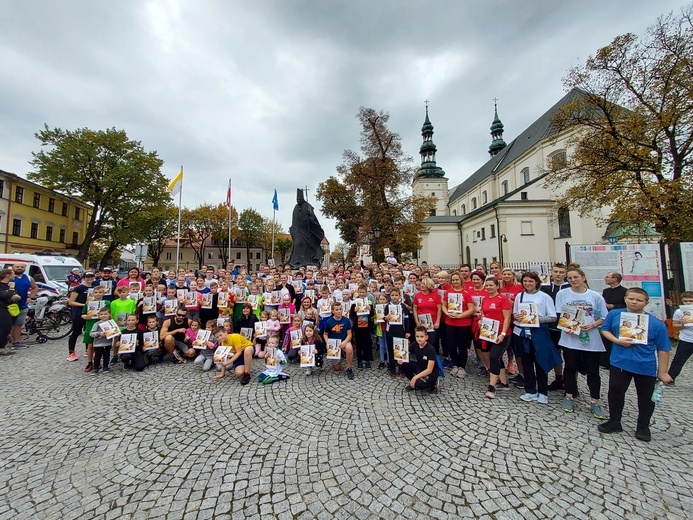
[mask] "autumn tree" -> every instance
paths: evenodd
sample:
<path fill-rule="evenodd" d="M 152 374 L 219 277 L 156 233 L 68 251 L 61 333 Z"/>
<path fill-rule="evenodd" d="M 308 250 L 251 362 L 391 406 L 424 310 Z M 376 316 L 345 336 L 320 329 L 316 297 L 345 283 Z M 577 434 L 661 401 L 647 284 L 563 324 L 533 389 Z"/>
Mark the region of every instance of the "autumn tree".
<path fill-rule="evenodd" d="M 554 122 L 558 131 L 573 131 L 570 141 L 572 151 L 565 166 L 547 177 L 549 187 L 568 186 L 558 203 L 575 209 L 582 215 L 593 215 L 603 223 L 614 221 L 626 226 L 636 228 L 647 221 L 671 244 L 681 240 L 693 240 L 693 197 L 691 167 L 693 147 L 693 37 L 692 8 L 688 7 L 676 15 L 672 13 L 657 20 L 642 39 L 631 33 L 619 36 L 588 59 L 585 64 L 572 69 L 564 80 L 567 87 L 579 89 L 583 93 L 558 114 Z M 603 208 L 609 208 L 608 212 L 600 214 Z"/>
<path fill-rule="evenodd" d="M 96 240 L 105 238 L 105 227 L 116 218 L 125 220 L 136 219 L 141 205 L 132 201 L 155 205 L 161 201 L 170 200 L 165 190 L 167 182 L 160 170 L 163 163 L 155 151 L 147 152 L 138 141 L 129 140 L 125 132 L 114 128 L 98 131 L 83 128 L 72 131 L 58 128 L 52 129 L 45 125 L 43 130 L 35 134 L 44 149 L 33 153 L 32 165 L 36 170 L 28 174 L 29 179 L 61 193 L 78 197 L 92 206 L 85 234 L 82 238 L 77 257 L 81 262 L 86 258 L 91 244 Z"/>
<path fill-rule="evenodd" d="M 215 212 L 214 207 L 210 204 L 204 204 L 192 209 L 184 208 L 181 217 L 181 245 L 189 246 L 197 256 L 198 262 L 198 268 L 202 267 L 208 240 L 214 232 L 215 228 Z"/>
<path fill-rule="evenodd" d="M 251 270 L 250 259 L 250 246 L 262 245 L 263 239 L 264 219 L 255 209 L 245 209 L 240 214 L 238 223 L 239 229 L 239 236 L 246 246 L 246 252 L 247 266 L 249 271 Z"/>
<path fill-rule="evenodd" d="M 147 245 L 147 256 L 152 257 L 152 266 L 159 266 L 160 259 L 167 244 L 176 238 L 177 228 L 177 218 L 178 210 L 172 204 L 168 204 L 166 208 L 159 212 L 158 217 L 149 222 L 143 234 L 141 242 Z"/>
<path fill-rule="evenodd" d="M 263 218 L 263 244 L 266 251 L 271 252 L 272 250 L 272 241 L 273 235 L 275 240 L 275 252 L 277 251 L 278 241 L 281 235 L 285 235 L 286 233 L 283 227 L 278 221 L 268 218 Z"/>
<path fill-rule="evenodd" d="M 278 238 L 275 242 L 275 253 L 277 257 L 276 260 L 279 262 L 283 263 L 287 261 L 287 253 L 292 249 L 293 245 L 293 241 L 289 238 Z"/>
<path fill-rule="evenodd" d="M 211 236 L 213 243 L 216 247 L 222 259 L 222 265 L 225 266 L 230 261 L 229 256 L 229 225 L 231 228 L 231 241 L 239 236 L 238 225 L 238 221 L 239 217 L 236 209 L 232 205 L 229 216 L 229 208 L 225 204 L 221 203 L 211 208 L 211 222 L 213 230 Z"/>
<path fill-rule="evenodd" d="M 357 115 L 361 125 L 360 144 L 360 153 L 350 150 L 344 151 L 342 164 L 337 167 L 337 174 L 320 183 L 317 189 L 317 199 L 323 203 L 322 211 L 327 216 L 336 220 L 341 239 L 352 247 L 365 241 L 367 230 L 379 228 L 382 234 L 375 244 L 376 253 L 382 258 L 382 247 L 388 247 L 398 255 L 418 250 L 421 242 L 420 235 L 424 228 L 422 222 L 436 202 L 431 198 L 416 197 L 412 194 L 411 184 L 415 171 L 413 158 L 403 152 L 400 136 L 388 128 L 389 113 L 361 107 Z"/>

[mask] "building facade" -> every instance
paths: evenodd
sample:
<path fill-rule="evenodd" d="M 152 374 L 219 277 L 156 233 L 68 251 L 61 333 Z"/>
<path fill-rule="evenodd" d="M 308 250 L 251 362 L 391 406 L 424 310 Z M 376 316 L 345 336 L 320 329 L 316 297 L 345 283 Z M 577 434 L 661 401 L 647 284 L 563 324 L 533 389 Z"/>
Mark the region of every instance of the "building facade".
<path fill-rule="evenodd" d="M 64 195 L 48 189 L 12 173 L 0 170 L 0 250 L 5 253 L 23 253 L 52 252 L 76 255 L 85 236 L 88 223 L 91 216 L 91 206 L 77 198 Z"/>
<path fill-rule="evenodd" d="M 488 265 L 492 261 L 520 263 L 551 263 L 566 260 L 566 244 L 586 244 L 605 243 L 606 226 L 597 225 L 593 218 L 580 216 L 569 208 L 557 206 L 556 199 L 561 194 L 544 186 L 545 177 L 551 173 L 551 169 L 562 165 L 570 155 L 569 134 L 557 134 L 553 127 L 553 116 L 565 105 L 581 95 L 578 90 L 572 90 L 538 119 L 507 145 L 503 140 L 503 127 L 496 108 L 491 129 L 492 141 L 489 147 L 490 159 L 460 184 L 448 190 L 448 180 L 441 168 L 435 169 L 435 145 L 431 146 L 433 130 L 427 114 L 422 133 L 424 140 L 421 150 L 422 164 L 413 181 L 413 193 L 440 197 L 437 207 L 424 222 L 426 227 L 418 257 L 430 263 L 452 266 L 463 263 Z"/>

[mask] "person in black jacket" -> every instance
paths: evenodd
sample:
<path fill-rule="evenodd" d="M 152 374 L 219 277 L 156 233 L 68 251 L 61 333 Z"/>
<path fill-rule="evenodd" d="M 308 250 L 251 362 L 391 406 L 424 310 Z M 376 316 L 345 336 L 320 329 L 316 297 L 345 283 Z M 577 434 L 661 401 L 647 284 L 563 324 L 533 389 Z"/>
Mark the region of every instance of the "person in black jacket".
<path fill-rule="evenodd" d="M 372 366 L 373 354 L 372 350 L 373 343 L 372 338 L 372 334 L 374 330 L 374 307 L 367 297 L 367 286 L 364 284 L 359 284 L 357 291 L 357 298 L 351 303 L 350 316 L 354 338 L 354 342 L 357 352 L 358 368 L 365 368 L 370 369 Z"/>
<path fill-rule="evenodd" d="M 13 318 L 8 309 L 9 305 L 20 300 L 20 295 L 16 294 L 14 287 L 14 272 L 10 269 L 2 269 L 0 272 L 0 355 L 10 355 L 15 354 L 5 348 L 8 342 L 9 334 L 13 325 Z"/>

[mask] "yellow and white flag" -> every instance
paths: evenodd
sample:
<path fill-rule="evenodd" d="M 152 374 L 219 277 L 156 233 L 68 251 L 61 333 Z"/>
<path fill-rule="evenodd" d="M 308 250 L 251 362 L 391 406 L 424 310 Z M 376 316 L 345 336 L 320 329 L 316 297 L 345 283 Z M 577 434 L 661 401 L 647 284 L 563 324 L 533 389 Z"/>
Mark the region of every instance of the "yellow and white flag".
<path fill-rule="evenodd" d="M 171 196 L 175 196 L 181 191 L 183 175 L 183 167 L 181 166 L 180 172 L 169 184 L 167 188 L 168 191 L 171 192 Z"/>

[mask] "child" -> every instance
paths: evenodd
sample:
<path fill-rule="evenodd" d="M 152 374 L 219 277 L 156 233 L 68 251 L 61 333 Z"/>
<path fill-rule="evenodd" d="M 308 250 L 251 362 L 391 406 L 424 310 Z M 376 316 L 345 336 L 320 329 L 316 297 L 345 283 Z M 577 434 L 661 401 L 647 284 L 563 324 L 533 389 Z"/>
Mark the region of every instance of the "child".
<path fill-rule="evenodd" d="M 606 434 L 623 432 L 621 421 L 626 392 L 633 379 L 635 383 L 638 403 L 638 417 L 635 438 L 650 443 L 651 437 L 649 424 L 656 405 L 651 399 L 658 376 L 665 385 L 673 380 L 668 373 L 670 343 L 666 326 L 654 316 L 643 312 L 649 301 L 649 294 L 641 288 L 629 288 L 625 297 L 626 308 L 612 309 L 607 315 L 601 330 L 603 336 L 613 343 L 610 358 L 610 374 L 608 395 L 609 409 L 609 420 L 599 425 L 597 430 Z M 648 315 L 648 332 L 646 345 L 633 343 L 633 338 L 618 337 L 621 314 L 624 312 Z"/>
<path fill-rule="evenodd" d="M 190 299 L 185 301 L 185 306 L 188 313 L 188 319 L 199 319 L 199 314 L 200 304 L 202 297 L 202 293 L 197 291 L 198 286 L 196 280 L 191 280 L 189 284 L 188 291 L 192 296 Z"/>
<path fill-rule="evenodd" d="M 307 312 L 312 312 L 313 309 L 311 297 L 306 296 L 301 299 L 301 306 L 299 310 L 298 309 L 298 313 L 305 321 Z"/>
<path fill-rule="evenodd" d="M 328 286 L 323 285 L 320 290 L 321 297 L 317 303 L 317 308 L 319 312 L 319 318 L 318 331 L 324 331 L 326 322 L 331 316 L 331 306 L 333 301 L 330 297 L 330 291 Z"/>
<path fill-rule="evenodd" d="M 123 369 L 128 369 L 133 368 L 139 372 L 143 371 L 145 367 L 145 362 L 143 352 L 143 343 L 142 332 L 138 327 L 138 317 L 134 314 L 128 314 L 126 317 L 125 327 L 120 330 L 122 334 L 137 334 L 135 353 L 123 353 L 120 358 L 123 363 Z M 114 342 L 114 357 L 118 357 L 120 345 L 120 336 Z"/>
<path fill-rule="evenodd" d="M 375 331 L 379 347 L 379 358 L 380 362 L 377 368 L 381 369 L 385 367 L 389 360 L 386 327 L 386 322 L 376 322 L 375 327 Z M 387 297 L 384 292 L 377 295 L 377 304 L 381 304 L 387 306 L 388 302 Z"/>
<path fill-rule="evenodd" d="M 149 312 L 145 313 L 144 310 L 144 298 L 153 298 L 154 294 L 154 289 L 152 285 L 146 285 L 143 293 L 143 297 L 137 302 L 136 307 L 136 313 L 138 316 L 138 324 L 141 330 L 143 330 L 146 328 L 146 324 L 150 316 L 156 316 L 156 312 L 161 305 L 160 303 L 155 301 L 154 308 L 154 313 Z"/>
<path fill-rule="evenodd" d="M 253 335 L 255 343 L 254 350 L 254 356 L 258 358 L 264 358 L 266 352 L 265 350 L 267 338 L 269 336 L 260 337 L 257 332 L 254 331 Z M 265 330 L 267 330 L 267 323 L 269 319 L 270 314 L 266 311 L 262 311 L 261 316 L 261 321 L 265 322 Z"/>
<path fill-rule="evenodd" d="M 374 308 L 366 298 L 367 292 L 367 287 L 364 283 L 357 287 L 357 297 L 365 302 L 368 314 L 358 314 L 355 303 L 350 305 L 350 318 L 352 322 L 354 341 L 357 350 L 358 368 L 363 368 L 370 369 L 372 360 L 372 340 L 371 333 L 373 329 Z M 347 295 L 345 290 L 342 295 Z"/>
<path fill-rule="evenodd" d="M 288 310 L 289 315 L 291 320 L 296 313 L 296 309 L 294 304 L 292 302 L 290 293 L 285 293 L 282 297 L 282 303 L 279 307 L 280 310 L 284 309 Z M 290 326 L 290 321 L 288 322 L 282 322 L 281 327 L 282 337 L 284 337 L 286 333 Z"/>
<path fill-rule="evenodd" d="M 343 310 L 342 303 L 335 301 L 332 305 L 332 317 L 328 319 L 325 325 L 325 330 L 323 334 L 325 344 L 329 343 L 328 339 L 339 339 L 341 342 L 341 348 L 346 354 L 347 369 L 346 373 L 348 380 L 353 380 L 354 376 L 352 368 L 354 352 L 351 342 L 352 337 L 351 322 L 347 317 L 343 316 Z M 334 364 L 334 371 L 341 371 L 341 359 Z"/>
<path fill-rule="evenodd" d="M 394 358 L 393 338 L 411 338 L 408 331 L 409 319 L 402 309 L 401 317 L 401 323 L 395 322 L 397 314 L 395 311 L 398 306 L 402 308 L 401 293 L 399 289 L 393 288 L 390 294 L 390 298 L 391 302 L 385 308 L 386 337 L 388 353 L 389 375 L 390 379 L 397 379 L 395 356 Z M 400 366 L 400 374 L 403 378 L 404 376 Z"/>
<path fill-rule="evenodd" d="M 269 355 L 265 357 L 265 369 L 262 373 L 258 375 L 258 381 L 264 384 L 270 384 L 277 381 L 284 381 L 290 377 L 286 374 L 282 373 L 282 366 L 287 363 L 285 357 L 281 349 L 277 348 L 278 344 L 278 339 L 276 336 L 268 339 L 267 342 L 267 348 L 272 349 L 273 355 Z"/>
<path fill-rule="evenodd" d="M 681 309 L 677 309 L 674 313 L 673 318 L 673 327 L 679 331 L 679 338 L 674 357 L 668 372 L 669 376 L 673 379 L 670 385 L 674 385 L 676 379 L 679 375 L 683 367 L 693 352 L 693 317 L 689 316 L 687 310 L 685 314 Z M 681 300 L 683 305 L 693 305 L 693 292 L 685 291 L 681 293 Z"/>
<path fill-rule="evenodd" d="M 212 296 L 211 302 L 211 306 L 206 307 L 201 305 L 199 313 L 200 321 L 204 323 L 211 319 L 215 319 L 219 316 L 218 301 L 218 290 L 219 286 L 217 281 L 212 281 L 209 285 L 210 292 Z"/>
<path fill-rule="evenodd" d="M 120 328 L 125 325 L 125 319 L 128 314 L 135 314 L 137 308 L 137 304 L 134 299 L 129 298 L 129 288 L 125 286 L 115 288 L 115 294 L 118 298 L 110 303 L 110 312 Z M 114 355 L 110 362 L 112 365 L 118 362 L 117 351 Z"/>
<path fill-rule="evenodd" d="M 106 339 L 106 333 L 101 330 L 98 324 L 108 322 L 111 318 L 111 314 L 108 308 L 102 307 L 98 312 L 98 320 L 91 329 L 90 335 L 93 340 L 93 345 L 92 349 L 94 354 L 92 375 L 98 375 L 102 361 L 104 361 L 103 372 L 109 372 L 108 362 L 110 351 L 112 344 L 112 339 Z M 127 291 L 127 287 L 122 287 Z"/>
<path fill-rule="evenodd" d="M 93 369 L 93 340 L 90 334 L 98 316 L 98 311 L 94 310 L 93 305 L 91 310 L 88 308 L 90 304 L 85 304 L 83 310 L 82 319 L 85 320 L 84 333 L 83 340 L 86 345 L 87 361 L 87 365 L 84 370 L 85 373 L 90 373 Z M 109 302 L 104 299 L 105 289 L 104 287 L 99 285 L 94 287 L 93 296 L 93 301 L 97 301 L 102 302 L 102 307 L 109 308 Z"/>
<path fill-rule="evenodd" d="M 275 285 L 273 279 L 269 278 L 265 281 L 264 292 L 262 296 L 263 300 L 263 310 L 270 312 L 278 309 L 279 303 L 274 301 L 273 297 L 273 293 L 275 293 Z"/>
<path fill-rule="evenodd" d="M 267 321 L 267 332 L 268 338 L 273 336 L 277 336 L 279 343 L 281 325 L 278 318 L 278 314 L 277 310 L 272 310 L 269 314 L 269 318 Z"/>
<path fill-rule="evenodd" d="M 210 370 L 214 363 L 213 356 L 218 344 L 213 336 L 212 336 L 206 345 L 206 348 L 197 350 L 198 354 L 194 361 L 194 365 L 203 365 L 203 371 L 206 372 Z M 191 342 L 195 341 L 201 325 L 199 319 L 193 319 L 190 324 L 190 328 L 186 333 L 186 337 L 190 337 Z M 207 323 L 206 330 L 213 330 L 215 324 L 214 320 L 211 320 Z"/>
<path fill-rule="evenodd" d="M 144 350 L 144 355 L 148 366 L 155 362 L 159 363 L 163 363 L 163 358 L 161 346 L 158 349 Z M 157 342 L 159 338 L 159 326 L 158 319 L 155 314 L 152 314 L 147 317 L 146 326 L 144 332 L 156 333 Z"/>
<path fill-rule="evenodd" d="M 288 361 L 293 362 L 297 360 L 301 343 L 294 344 L 291 337 L 292 333 L 298 332 L 299 340 L 303 335 L 302 325 L 303 321 L 302 317 L 297 314 L 292 317 L 292 323 L 290 327 L 287 331 L 284 336 L 282 348 L 283 351 L 287 356 Z"/>
<path fill-rule="evenodd" d="M 249 302 L 252 306 L 252 310 L 259 321 L 261 319 L 262 305 L 263 301 L 263 297 L 260 293 L 260 287 L 259 283 L 252 283 L 250 286 L 250 291 Z"/>
<path fill-rule="evenodd" d="M 240 334 L 228 334 L 222 327 L 217 327 L 214 331 L 214 335 L 217 341 L 220 346 L 230 346 L 232 356 L 225 361 L 221 363 L 221 372 L 213 379 L 220 379 L 225 376 L 227 367 L 232 366 L 236 376 L 241 378 L 240 385 L 247 385 L 250 381 L 250 373 L 254 349 L 252 343 Z"/>
<path fill-rule="evenodd" d="M 314 324 L 306 324 L 303 330 L 302 345 L 313 345 L 313 352 L 315 355 L 315 367 L 319 368 L 323 366 L 323 358 L 326 351 L 325 343 L 321 339 Z M 312 368 L 306 368 L 306 375 L 312 375 Z"/>
<path fill-rule="evenodd" d="M 410 359 L 409 363 L 403 363 L 400 359 L 398 362 L 400 369 L 410 381 L 406 389 L 407 391 L 429 389 L 432 394 L 437 391 L 437 381 L 439 376 L 435 348 L 428 341 L 428 334 L 425 326 L 420 325 L 415 328 L 415 341 L 417 346 L 409 351 L 416 359 Z"/>

